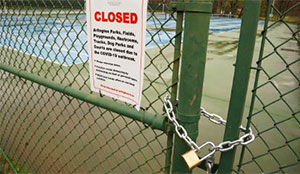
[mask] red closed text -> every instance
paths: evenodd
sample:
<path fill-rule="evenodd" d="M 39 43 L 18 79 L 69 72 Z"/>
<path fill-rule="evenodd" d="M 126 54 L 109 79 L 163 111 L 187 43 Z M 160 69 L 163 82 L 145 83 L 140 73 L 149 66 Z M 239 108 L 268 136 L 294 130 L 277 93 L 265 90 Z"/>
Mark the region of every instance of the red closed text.
<path fill-rule="evenodd" d="M 126 12 L 104 12 L 96 11 L 94 15 L 95 20 L 98 22 L 108 22 L 112 23 L 116 22 L 119 23 L 132 24 L 136 24 L 138 21 L 138 17 L 136 13 Z"/>

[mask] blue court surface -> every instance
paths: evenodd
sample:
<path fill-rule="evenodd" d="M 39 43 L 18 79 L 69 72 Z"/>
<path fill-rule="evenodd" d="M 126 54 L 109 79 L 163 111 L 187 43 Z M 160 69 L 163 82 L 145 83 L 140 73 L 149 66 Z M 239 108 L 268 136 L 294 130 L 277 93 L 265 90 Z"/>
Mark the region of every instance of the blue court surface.
<path fill-rule="evenodd" d="M 88 60 L 87 45 L 87 37 L 85 15 L 61 15 L 48 17 L 48 15 L 43 16 L 15 15 L 0 16 L 0 33 L 3 33 L 0 37 L 0 45 L 11 48 L 15 50 L 21 51 L 27 54 L 61 64 L 67 65 L 78 64 Z M 174 44 L 175 29 L 176 23 L 174 19 L 162 14 L 152 16 L 148 13 L 146 40 L 146 48 L 160 47 L 168 44 L 172 41 Z M 218 17 L 212 16 L 210 23 L 210 32 L 216 33 L 232 31 L 233 30 L 240 30 L 241 19 L 224 17 Z M 166 30 L 164 31 L 158 29 L 162 26 Z M 260 22 L 261 25 L 264 22 Z"/>

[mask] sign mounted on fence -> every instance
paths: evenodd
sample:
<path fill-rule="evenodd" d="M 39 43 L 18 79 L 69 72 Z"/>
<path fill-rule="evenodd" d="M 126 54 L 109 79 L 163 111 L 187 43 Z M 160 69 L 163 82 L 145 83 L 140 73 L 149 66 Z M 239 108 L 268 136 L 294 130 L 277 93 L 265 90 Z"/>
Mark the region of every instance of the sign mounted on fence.
<path fill-rule="evenodd" d="M 89 51 L 89 61 L 90 69 L 91 89 L 95 92 L 100 92 L 103 94 L 135 105 L 139 108 L 141 101 L 143 81 L 143 74 L 145 50 L 146 16 L 147 18 L 147 0 L 87 0 L 88 41 Z"/>

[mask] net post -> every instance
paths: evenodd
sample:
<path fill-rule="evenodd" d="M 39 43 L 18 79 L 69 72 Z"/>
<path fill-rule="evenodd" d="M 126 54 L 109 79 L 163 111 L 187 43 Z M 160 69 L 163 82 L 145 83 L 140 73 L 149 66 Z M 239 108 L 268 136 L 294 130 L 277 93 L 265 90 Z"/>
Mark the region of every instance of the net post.
<path fill-rule="evenodd" d="M 211 1 L 194 0 L 187 2 L 174 4 L 177 11 L 185 11 L 185 19 L 183 43 L 181 66 L 179 81 L 180 82 L 179 86 L 178 107 L 176 115 L 179 121 L 185 128 L 192 139 L 196 140 L 198 133 L 198 124 L 200 117 L 200 106 L 202 94 L 204 74 L 205 67 L 208 38 L 209 26 L 211 10 Z M 176 134 L 174 142 L 171 173 L 191 173 L 181 155 L 190 150 L 190 147 L 181 139 Z"/>
<path fill-rule="evenodd" d="M 259 17 L 260 8 L 261 0 L 255 1 L 244 1 L 244 13 L 242 18 L 241 31 L 239 41 L 238 51 L 235 69 L 233 82 L 229 107 L 227 122 L 224 137 L 224 141 L 229 141 L 237 139 L 239 135 L 240 129 L 239 129 L 242 120 L 248 87 L 250 74 L 253 55 L 255 47 L 256 36 Z M 236 147 L 233 150 L 221 153 L 220 166 L 218 173 L 231 173 L 233 167 L 236 150 Z"/>

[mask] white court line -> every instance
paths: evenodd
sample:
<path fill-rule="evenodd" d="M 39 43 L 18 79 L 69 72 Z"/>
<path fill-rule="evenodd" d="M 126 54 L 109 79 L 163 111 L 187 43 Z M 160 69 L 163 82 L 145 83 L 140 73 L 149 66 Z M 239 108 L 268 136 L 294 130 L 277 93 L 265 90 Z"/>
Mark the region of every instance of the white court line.
<path fill-rule="evenodd" d="M 52 61 L 41 56 L 38 56 L 34 54 L 30 54 L 21 50 L 15 49 L 17 48 L 12 48 L 12 47 L 0 44 L 0 46 L 6 48 L 6 49 L 10 49 L 16 52 L 20 52 L 27 55 L 28 56 L 34 56 L 35 58 L 45 60 L 51 63 L 56 63 L 54 64 L 62 65 L 66 67 L 70 66 L 71 65 L 62 64 L 56 61 Z"/>
<path fill-rule="evenodd" d="M 228 29 L 232 28 L 241 27 L 241 25 L 230 25 L 226 26 L 218 26 L 210 27 L 210 29 Z"/>

